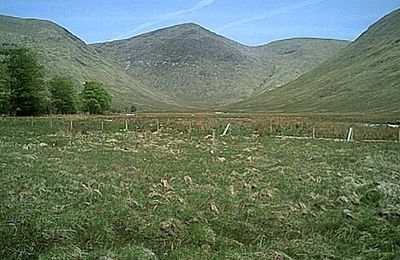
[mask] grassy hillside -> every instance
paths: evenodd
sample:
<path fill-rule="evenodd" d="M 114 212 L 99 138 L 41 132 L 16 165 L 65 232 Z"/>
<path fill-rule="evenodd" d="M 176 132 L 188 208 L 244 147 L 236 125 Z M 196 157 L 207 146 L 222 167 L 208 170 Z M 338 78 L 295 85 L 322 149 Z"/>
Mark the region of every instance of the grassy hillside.
<path fill-rule="evenodd" d="M 264 90 L 277 87 L 294 79 L 312 69 L 347 44 L 347 42 L 341 41 L 310 39 L 297 39 L 281 41 L 258 47 L 245 46 L 209 31 L 195 24 L 190 23 L 159 30 L 125 40 L 97 44 L 93 45 L 98 51 L 107 55 L 126 69 L 130 74 L 148 84 L 153 89 L 179 99 L 186 103 L 208 108 L 212 106 L 236 102 L 255 95 Z"/>
<path fill-rule="evenodd" d="M 351 112 L 400 112 L 399 102 L 400 98 L 400 10 L 396 10 L 373 25 L 354 42 L 336 55 L 311 72 L 288 84 L 274 91 L 268 91 L 254 99 L 231 107 L 243 110 L 284 111 Z"/>
<path fill-rule="evenodd" d="M 60 75 L 61 76 L 68 76 L 80 83 L 91 80 L 103 82 L 108 88 L 114 97 L 117 106 L 124 107 L 134 103 L 139 109 L 148 110 L 176 109 L 176 106 L 169 104 L 161 95 L 156 95 L 144 88 L 138 80 L 127 74 L 120 67 L 104 57 L 91 47 L 87 45 L 81 40 L 63 28 L 51 22 L 47 21 L 32 19 L 23 19 L 0 15 L 0 43 L 11 43 L 25 46 L 33 50 L 37 55 L 40 61 L 44 66 L 48 76 Z"/>
<path fill-rule="evenodd" d="M 305 73 L 310 71 L 335 54 L 350 43 L 347 41 L 343 41 L 326 39 L 306 38 L 295 38 L 291 39 L 278 41 L 262 46 L 256 48 L 259 56 L 263 62 L 268 62 L 273 63 L 274 69 L 267 78 L 264 73 L 264 82 L 258 90 L 257 95 L 264 91 L 274 89 L 296 79 Z"/>

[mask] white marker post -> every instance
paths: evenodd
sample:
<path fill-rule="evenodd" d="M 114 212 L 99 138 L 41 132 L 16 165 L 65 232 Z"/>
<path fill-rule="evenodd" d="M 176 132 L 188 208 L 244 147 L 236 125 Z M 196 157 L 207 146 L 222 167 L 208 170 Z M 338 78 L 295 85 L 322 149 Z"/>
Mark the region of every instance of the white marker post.
<path fill-rule="evenodd" d="M 220 136 L 226 136 L 227 133 L 230 128 L 231 124 L 232 123 L 228 123 L 228 124 L 225 129 L 222 135 Z"/>
<path fill-rule="evenodd" d="M 348 132 L 347 141 L 348 142 L 352 141 L 353 139 L 354 132 L 353 127 L 350 127 Z"/>

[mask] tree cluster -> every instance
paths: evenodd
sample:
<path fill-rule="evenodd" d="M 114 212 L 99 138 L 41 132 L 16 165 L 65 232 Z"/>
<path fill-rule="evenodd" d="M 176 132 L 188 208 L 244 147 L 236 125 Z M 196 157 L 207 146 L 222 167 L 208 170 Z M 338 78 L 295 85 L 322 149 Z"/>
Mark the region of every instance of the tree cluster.
<path fill-rule="evenodd" d="M 43 67 L 38 62 L 34 55 L 27 49 L 23 48 L 8 48 L 2 47 L 0 50 L 0 115 L 29 116 L 43 114 L 72 114 L 82 112 L 93 114 L 102 114 L 111 110 L 112 99 L 111 95 L 105 90 L 103 84 L 95 82 L 86 82 L 83 86 L 81 93 L 75 92 L 78 87 L 71 79 L 58 77 L 46 82 L 44 79 Z"/>

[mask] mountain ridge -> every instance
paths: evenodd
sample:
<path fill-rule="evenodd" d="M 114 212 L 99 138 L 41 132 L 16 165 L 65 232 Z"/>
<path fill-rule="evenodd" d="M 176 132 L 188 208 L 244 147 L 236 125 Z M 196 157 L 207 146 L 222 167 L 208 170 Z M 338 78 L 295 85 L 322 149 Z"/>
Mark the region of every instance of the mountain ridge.
<path fill-rule="evenodd" d="M 145 110 L 154 110 L 177 109 L 177 105 L 160 95 L 153 93 L 147 89 L 142 87 L 142 83 L 133 78 L 127 74 L 112 61 L 104 57 L 78 37 L 56 23 L 50 21 L 32 18 L 25 19 L 8 16 L 0 15 L 0 43 L 8 43 L 15 44 L 26 47 L 33 50 L 38 57 L 40 62 L 44 66 L 46 73 L 49 77 L 56 76 L 70 77 L 80 84 L 86 81 L 100 81 L 105 84 L 108 89 L 115 98 L 117 104 L 120 108 L 134 104 Z"/>
<path fill-rule="evenodd" d="M 151 32 L 125 39 L 91 45 L 98 51 L 113 60 L 126 70 L 131 75 L 147 83 L 153 91 L 157 91 L 188 104 L 204 108 L 236 102 L 255 95 L 268 88 L 277 87 L 295 78 L 314 67 L 333 53 L 347 45 L 348 41 L 302 38 L 277 42 L 259 46 L 247 46 L 227 38 L 193 23 L 187 23 L 164 28 Z M 278 53 L 280 43 L 286 43 L 293 42 L 291 47 L 296 49 L 286 53 Z M 313 48 L 306 49 L 310 42 L 314 42 Z M 294 42 L 301 43 L 295 46 Z M 282 61 L 286 61 L 287 65 Z"/>
<path fill-rule="evenodd" d="M 397 102 L 400 98 L 400 9 L 397 9 L 376 22 L 372 25 L 355 41 L 313 70 L 275 91 L 266 92 L 255 98 L 238 104 L 234 107 L 244 111 L 268 111 L 291 112 L 295 111 L 314 112 L 394 112 L 400 112 L 400 107 Z M 234 109 L 232 105 L 229 109 Z"/>

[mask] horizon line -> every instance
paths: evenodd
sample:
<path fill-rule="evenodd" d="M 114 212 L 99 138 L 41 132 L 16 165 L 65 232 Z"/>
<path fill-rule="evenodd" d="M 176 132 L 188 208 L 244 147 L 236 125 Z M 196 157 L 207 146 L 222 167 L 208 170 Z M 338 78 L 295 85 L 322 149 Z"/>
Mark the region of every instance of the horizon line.
<path fill-rule="evenodd" d="M 187 24 L 194 24 L 200 27 L 217 35 L 245 46 L 250 47 L 258 47 L 266 45 L 275 42 L 288 40 L 295 39 L 310 39 L 333 40 L 341 41 L 354 42 L 364 31 L 360 32 L 358 36 L 353 39 L 338 38 L 330 37 L 321 37 L 313 35 L 297 35 L 286 38 L 277 38 L 263 43 L 252 45 L 254 44 L 248 44 L 235 39 L 229 37 L 217 31 L 210 28 L 204 26 L 194 21 L 190 21 L 178 23 L 174 23 L 154 29 L 143 32 L 126 37 L 116 38 L 107 39 L 98 41 L 87 41 L 82 37 L 72 31 L 68 28 L 61 24 L 56 21 L 50 19 L 32 16 L 28 17 L 12 15 L 0 13 L 0 16 L 28 20 L 33 20 L 49 22 L 54 24 L 66 30 L 70 33 L 77 37 L 86 44 L 90 45 L 97 44 L 108 43 L 110 42 L 127 40 L 162 30 L 165 30 L 170 28 Z"/>

